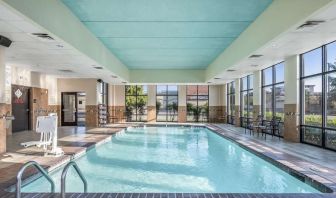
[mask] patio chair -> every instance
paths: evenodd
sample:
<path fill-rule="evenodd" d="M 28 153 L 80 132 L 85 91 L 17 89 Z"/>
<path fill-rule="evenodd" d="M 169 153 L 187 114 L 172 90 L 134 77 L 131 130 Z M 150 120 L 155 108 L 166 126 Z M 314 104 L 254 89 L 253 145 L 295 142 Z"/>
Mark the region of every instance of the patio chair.
<path fill-rule="evenodd" d="M 244 126 L 245 130 L 245 135 L 247 131 L 247 130 L 249 126 L 248 126 L 250 122 L 251 124 L 251 120 L 252 118 L 241 117 L 241 124 L 243 128 Z M 251 132 L 250 133 L 251 135 Z"/>
<path fill-rule="evenodd" d="M 258 137 L 259 135 L 260 130 L 263 128 L 263 117 L 262 115 L 258 115 L 255 121 L 249 122 L 247 126 L 247 129 L 251 130 L 250 131 L 250 136 L 253 132 L 253 136 L 254 134 L 255 129 L 258 133 Z"/>
<path fill-rule="evenodd" d="M 264 125 L 264 128 L 262 130 L 262 135 L 265 135 L 265 141 L 266 139 L 267 134 L 271 134 L 273 139 L 273 137 L 277 132 L 277 134 L 279 138 L 280 141 L 280 126 L 281 118 L 279 117 L 273 117 L 271 121 Z M 269 132 L 271 133 L 266 133 Z"/>

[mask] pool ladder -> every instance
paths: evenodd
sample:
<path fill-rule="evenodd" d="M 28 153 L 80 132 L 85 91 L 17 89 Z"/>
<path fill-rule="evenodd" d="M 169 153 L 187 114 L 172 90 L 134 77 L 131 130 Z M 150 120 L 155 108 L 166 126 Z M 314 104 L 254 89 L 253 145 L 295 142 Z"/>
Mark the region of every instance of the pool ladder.
<path fill-rule="evenodd" d="M 35 161 L 29 161 L 23 165 L 20 169 L 17 175 L 16 192 L 16 198 L 21 198 L 22 178 L 22 176 L 24 172 L 28 167 L 33 166 L 47 179 L 51 186 L 51 193 L 55 193 L 55 183 L 42 166 Z M 84 185 L 84 193 L 88 192 L 87 191 L 87 185 L 88 187 L 87 181 L 81 171 L 77 165 L 74 161 L 70 161 L 64 168 L 62 172 L 61 179 L 61 198 L 65 198 L 66 192 L 66 186 L 65 188 L 66 178 L 67 174 L 70 167 L 73 166 L 77 174 L 78 174 L 82 181 Z"/>

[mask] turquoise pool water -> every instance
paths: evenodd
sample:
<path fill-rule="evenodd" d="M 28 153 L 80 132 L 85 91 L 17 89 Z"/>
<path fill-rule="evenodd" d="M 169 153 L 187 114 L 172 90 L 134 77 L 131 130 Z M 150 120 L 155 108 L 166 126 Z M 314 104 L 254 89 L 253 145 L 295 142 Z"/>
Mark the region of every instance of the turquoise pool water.
<path fill-rule="evenodd" d="M 89 192 L 219 192 L 262 193 L 297 193 L 318 192 L 318 191 L 251 153 L 205 128 L 171 127 L 149 127 L 145 128 L 133 128 L 113 136 L 111 141 L 91 150 L 84 156 L 76 160 L 80 168 L 88 180 Z M 83 188 L 79 178 L 71 169 L 67 178 L 67 192 L 82 192 Z M 49 184 L 42 178 L 24 187 L 23 192 L 41 192 L 49 190 Z M 58 192 L 60 188 L 60 178 L 61 170 L 52 173 Z"/>

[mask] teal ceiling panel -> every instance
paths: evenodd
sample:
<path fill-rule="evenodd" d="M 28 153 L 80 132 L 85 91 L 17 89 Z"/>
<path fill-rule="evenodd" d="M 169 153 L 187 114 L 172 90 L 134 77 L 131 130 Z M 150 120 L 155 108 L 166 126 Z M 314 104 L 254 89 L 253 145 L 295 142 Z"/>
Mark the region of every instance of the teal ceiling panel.
<path fill-rule="evenodd" d="M 63 0 L 64 4 L 69 8 L 98 39 L 127 66 L 132 69 L 204 69 L 222 52 L 267 8 L 272 2 L 272 0 L 101 0 L 97 1 L 89 0 Z"/>
<path fill-rule="evenodd" d="M 165 37 L 206 37 L 204 38 L 213 37 L 236 38 L 240 33 L 248 27 L 249 23 L 247 22 L 85 22 L 84 24 L 98 37 L 106 37 L 110 38 L 119 37 L 155 37 Z"/>
<path fill-rule="evenodd" d="M 101 38 L 101 40 L 108 48 L 112 50 L 125 49 L 165 49 L 169 48 L 180 49 L 190 49 L 188 48 L 197 49 L 218 48 L 223 49 L 232 43 L 232 38 L 140 38 L 142 39 L 136 38 Z"/>

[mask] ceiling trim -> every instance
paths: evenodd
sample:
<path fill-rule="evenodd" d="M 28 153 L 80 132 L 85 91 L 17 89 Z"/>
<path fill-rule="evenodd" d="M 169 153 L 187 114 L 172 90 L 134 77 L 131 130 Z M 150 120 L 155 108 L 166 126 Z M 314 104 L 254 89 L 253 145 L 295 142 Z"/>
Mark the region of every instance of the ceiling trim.
<path fill-rule="evenodd" d="M 237 38 L 234 42 L 211 63 L 208 67 L 205 75 L 207 80 L 210 79 L 232 67 L 240 61 L 248 57 L 256 51 L 282 34 L 302 23 L 310 16 L 322 9 L 327 7 L 333 3 L 335 3 L 335 0 L 274 0 L 272 4 Z"/>
<path fill-rule="evenodd" d="M 129 83 L 205 83 L 205 70 L 187 70 L 181 69 L 177 70 L 163 69 L 152 69 L 148 70 L 144 69 L 145 70 L 130 70 L 130 76 L 131 82 Z"/>
<path fill-rule="evenodd" d="M 27 18 L 33 23 L 41 27 L 53 35 L 54 35 L 75 48 L 85 55 L 112 72 L 124 79 L 129 81 L 129 72 L 128 68 L 95 37 L 61 1 L 31 0 L 2 0 L 6 5 Z"/>

